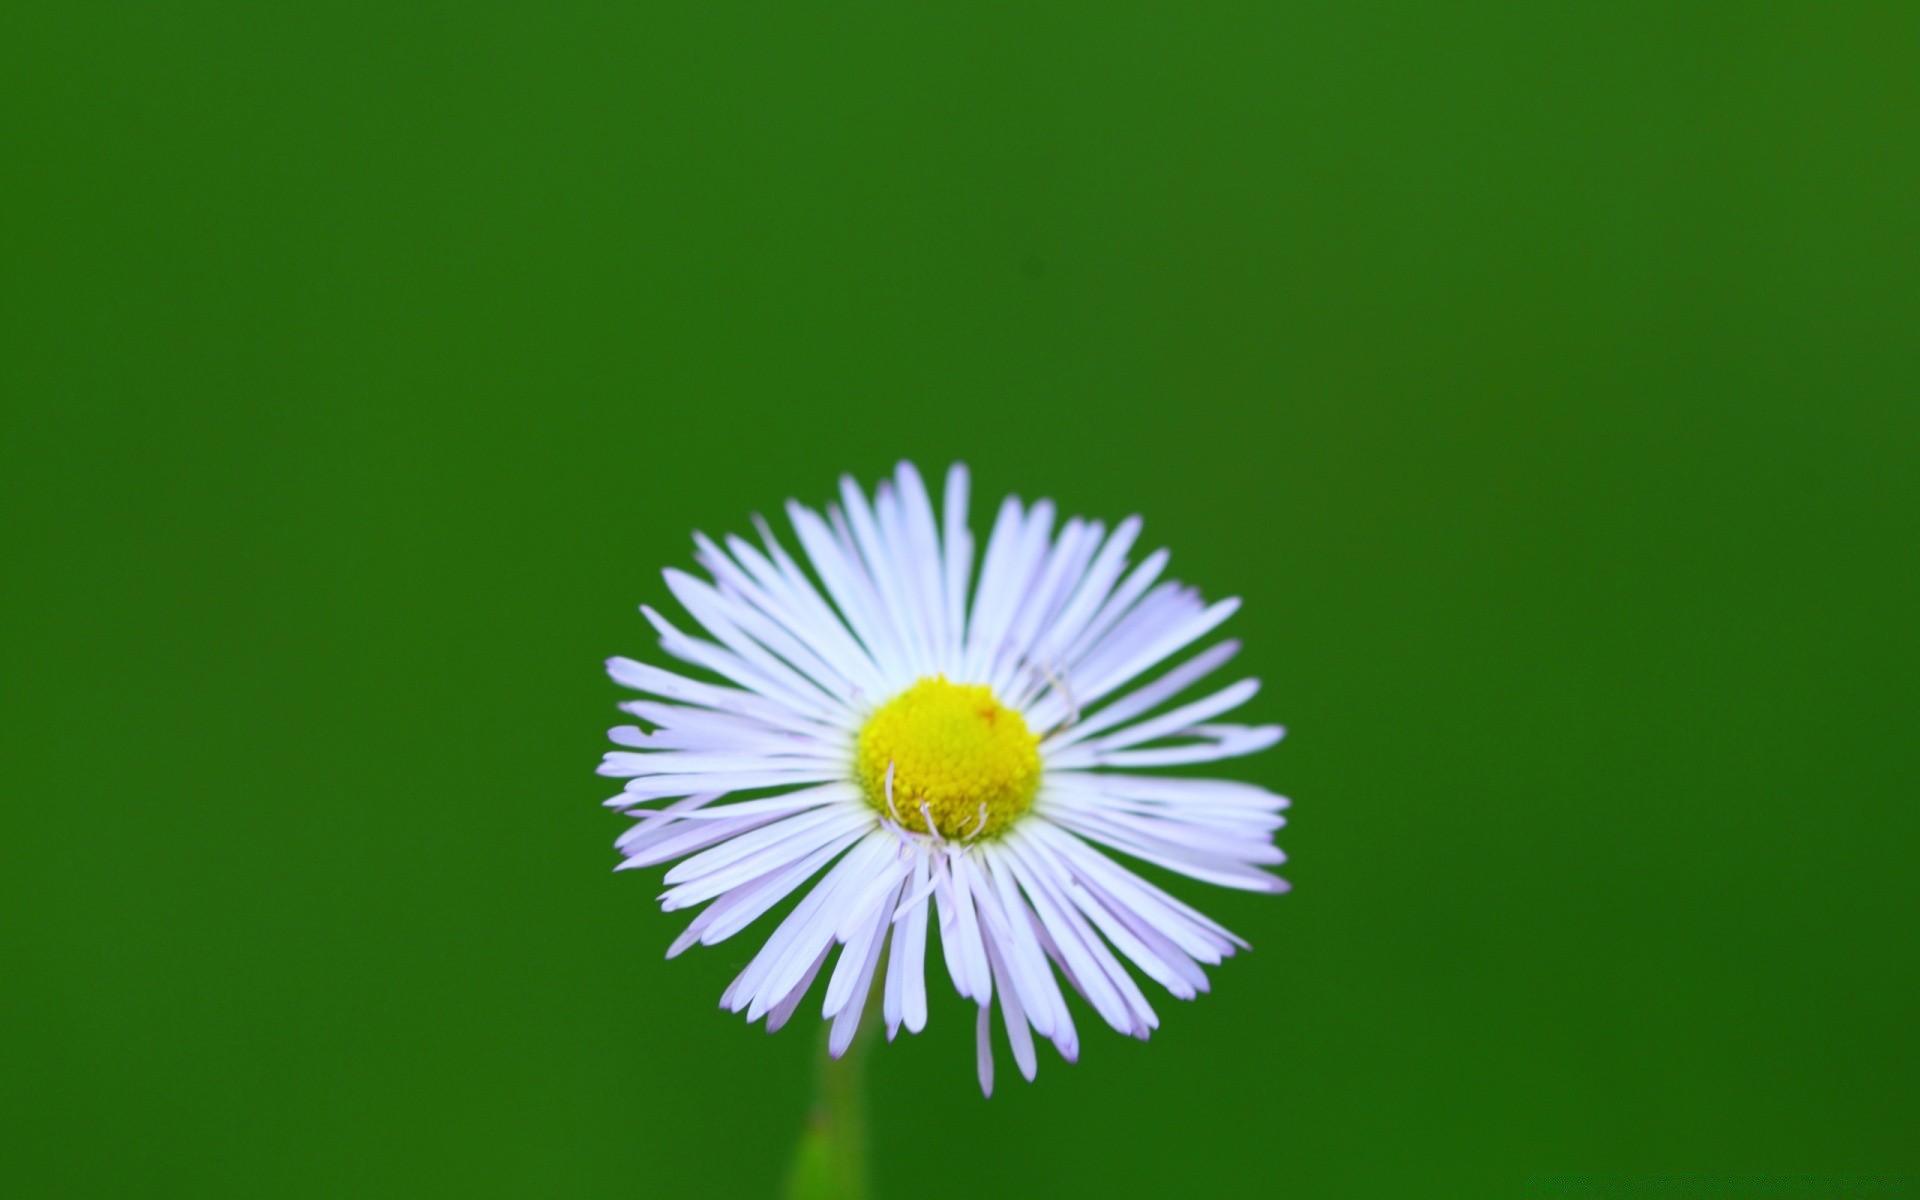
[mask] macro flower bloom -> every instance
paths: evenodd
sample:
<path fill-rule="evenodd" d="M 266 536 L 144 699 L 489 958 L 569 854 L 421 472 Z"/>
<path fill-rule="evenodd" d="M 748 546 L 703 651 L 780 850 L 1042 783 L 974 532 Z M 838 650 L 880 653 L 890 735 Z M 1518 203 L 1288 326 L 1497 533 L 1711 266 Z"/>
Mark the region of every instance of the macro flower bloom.
<path fill-rule="evenodd" d="M 788 512 L 811 575 L 756 518 L 762 544 L 694 537 L 709 582 L 669 568 L 665 583 L 710 638 L 693 637 L 645 606 L 665 652 L 728 682 L 706 682 L 622 657 L 608 660 L 615 681 L 649 697 L 620 705 L 644 724 L 616 727 L 599 773 L 630 780 L 609 805 L 637 821 L 616 843 L 626 870 L 681 860 L 666 873 L 665 910 L 705 905 L 667 954 L 727 940 L 803 887 L 806 891 L 723 995 L 721 1006 L 777 1029 L 792 1016 L 838 947 L 821 1006 L 836 1057 L 850 1045 L 879 974 L 887 1036 L 925 1027 L 928 932 L 937 926 L 941 956 L 957 992 L 977 1004 L 977 1066 L 983 1091 L 992 1089 L 991 1006 L 997 1001 L 1016 1064 L 1030 1081 L 1036 1072 L 1033 1032 L 1074 1062 L 1079 1040 L 1059 983 L 1062 978 L 1115 1030 L 1145 1039 L 1159 1018 L 1122 958 L 1173 995 L 1188 1000 L 1209 987 L 1203 970 L 1247 944 L 1107 855 L 1100 847 L 1215 885 L 1261 892 L 1285 891 L 1286 882 L 1262 869 L 1285 861 L 1271 839 L 1287 800 L 1251 783 L 1137 773 L 1259 752 L 1282 738 L 1280 727 L 1218 723 L 1257 692 L 1250 678 L 1182 703 L 1182 695 L 1233 657 L 1239 643 L 1225 640 L 1161 671 L 1235 612 L 1237 599 L 1205 605 L 1196 590 L 1161 578 L 1167 552 L 1127 565 L 1141 522 L 1057 521 L 1053 503 L 1002 502 L 975 579 L 966 469 L 951 468 L 939 516 L 914 466 L 905 463 L 868 498 L 849 477 L 825 516 L 789 501 Z"/>

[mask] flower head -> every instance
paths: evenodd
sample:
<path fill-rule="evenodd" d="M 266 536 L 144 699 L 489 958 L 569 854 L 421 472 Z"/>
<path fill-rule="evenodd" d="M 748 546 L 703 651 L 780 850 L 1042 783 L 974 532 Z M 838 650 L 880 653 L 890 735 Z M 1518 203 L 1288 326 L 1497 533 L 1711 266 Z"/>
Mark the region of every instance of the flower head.
<path fill-rule="evenodd" d="M 1237 600 L 1204 605 L 1195 590 L 1162 579 L 1164 550 L 1128 567 L 1141 522 L 1056 521 L 1052 502 L 1003 501 L 975 578 L 966 470 L 950 470 L 939 516 L 917 471 L 904 462 L 870 499 L 848 478 L 825 516 L 791 502 L 788 511 L 811 573 L 760 523 L 761 541 L 694 539 L 709 581 L 668 569 L 667 586 L 710 637 L 692 637 L 647 607 L 665 652 L 727 682 L 707 682 L 620 657 L 608 661 L 613 679 L 649 697 L 620 706 L 645 724 L 616 727 L 599 773 L 630 780 L 609 804 L 637 821 L 617 842 L 625 869 L 668 863 L 664 909 L 703 908 L 667 953 L 727 940 L 796 892 L 804 893 L 722 997 L 722 1006 L 779 1029 L 833 957 L 822 1008 L 835 1055 L 849 1046 L 876 985 L 889 1037 L 926 1025 L 926 955 L 932 929 L 954 987 L 978 1006 L 978 1068 L 983 1091 L 992 1089 L 991 1010 L 997 1000 L 1017 1066 L 1031 1080 L 1036 1032 L 1074 1061 L 1079 1041 L 1059 983 L 1064 979 L 1115 1030 L 1145 1039 L 1159 1019 L 1124 962 L 1183 1000 L 1208 989 L 1204 970 L 1246 943 L 1108 856 L 1101 848 L 1220 886 L 1276 893 L 1287 885 L 1261 868 L 1284 861 L 1271 840 L 1286 799 L 1248 783 L 1136 773 L 1254 753 L 1279 741 L 1281 728 L 1217 723 L 1258 690 L 1250 679 L 1184 702 L 1183 694 L 1234 656 L 1238 643 L 1225 641 L 1164 668 L 1233 614 Z"/>

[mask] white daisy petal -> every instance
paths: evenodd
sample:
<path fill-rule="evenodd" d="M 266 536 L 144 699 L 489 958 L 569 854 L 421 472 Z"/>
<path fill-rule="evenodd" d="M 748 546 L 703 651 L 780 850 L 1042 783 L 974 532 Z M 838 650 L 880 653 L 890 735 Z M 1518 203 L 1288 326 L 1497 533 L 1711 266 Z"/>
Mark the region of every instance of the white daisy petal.
<path fill-rule="evenodd" d="M 1109 597 L 1126 566 L 1126 555 L 1136 540 L 1142 527 L 1140 517 L 1132 516 L 1121 522 L 1100 548 L 1098 553 L 1076 584 L 1072 597 L 1055 619 L 1047 623 L 1041 634 L 1038 657 L 1041 662 L 1064 662 L 1067 650 Z"/>
<path fill-rule="evenodd" d="M 654 866 L 734 838 L 776 820 L 779 814 L 768 814 L 763 816 L 744 817 L 729 821 L 703 822 L 691 826 L 675 822 L 662 822 L 644 829 L 645 836 L 634 837 L 633 841 L 621 847 L 627 857 L 615 870 L 627 870 Z M 639 831 L 630 831 L 630 836 Z"/>
<path fill-rule="evenodd" d="M 766 1028 L 769 1033 L 776 1032 L 784 1026 L 798 1008 L 826 960 L 831 950 L 831 946 L 822 948 L 800 981 L 767 1013 Z"/>
<path fill-rule="evenodd" d="M 769 553 L 765 554 L 737 535 L 727 538 L 727 548 L 764 591 L 764 599 L 756 601 L 767 615 L 787 627 L 798 639 L 817 649 L 836 671 L 871 695 L 878 695 L 886 688 L 874 659 L 786 552 L 764 522 L 757 523 Z"/>
<path fill-rule="evenodd" d="M 628 850 L 637 843 L 657 840 L 667 832 L 675 828 L 677 822 L 721 798 L 726 793 L 716 791 L 690 795 L 662 809 L 637 809 L 628 814 L 637 818 L 635 825 L 615 841 L 616 848 Z"/>
<path fill-rule="evenodd" d="M 1037 1062 L 1027 1017 L 1018 998 L 1018 989 L 1012 986 L 1003 958 L 991 938 L 986 944 L 989 961 L 996 979 L 1003 1020 L 1017 1065 L 1026 1079 L 1030 1082 L 1036 1077 Z"/>
<path fill-rule="evenodd" d="M 1145 918 L 1201 962 L 1214 963 L 1248 946 L 1242 939 L 1124 867 L 1103 856 L 1075 836 L 1045 821 L 1028 822 L 1022 833 L 1048 845 L 1071 865 L 1076 875 L 1096 880 L 1126 902 L 1130 910 Z"/>
<path fill-rule="evenodd" d="M 903 636 L 916 677 L 939 669 L 938 597 L 937 552 L 930 540 L 923 545 L 910 525 L 911 518 L 898 488 L 890 483 L 883 483 L 876 498 L 874 513 L 884 554 L 898 569 L 896 593 Z"/>
<path fill-rule="evenodd" d="M 993 1090 L 994 1068 L 991 1044 L 991 1008 L 983 1002 L 979 1007 L 976 1025 L 976 1064 L 978 1080 L 984 1096 L 990 1098 Z"/>
<path fill-rule="evenodd" d="M 718 771 L 710 773 L 665 775 L 634 778 L 625 786 L 622 804 L 629 805 L 645 801 L 686 795 L 699 790 L 718 789 L 730 793 L 830 781 L 843 774 L 845 769 L 822 763 L 818 765 L 799 765 L 756 771 Z"/>
<path fill-rule="evenodd" d="M 1072 989 L 1085 1000 L 1088 992 L 1074 974 L 1070 965 L 1038 915 L 1030 906 L 1026 906 L 1026 911 L 1035 936 L 1051 962 Z M 1077 1031 L 1064 1007 L 1058 1016 L 1061 1020 L 1052 1037 L 1057 1050 L 1067 1062 L 1076 1062 L 1078 1058 L 1078 1044 Z"/>
<path fill-rule="evenodd" d="M 902 977 L 901 1018 L 910 1032 L 919 1033 L 924 1029 L 927 1014 L 924 964 L 929 905 L 924 903 L 916 906 L 900 923 L 900 930 L 894 936 L 894 956 L 901 964 Z M 917 892 L 929 879 L 927 855 L 915 855 L 914 872 L 909 886 Z"/>
<path fill-rule="evenodd" d="M 871 836 L 857 844 L 810 890 L 772 933 L 763 947 L 723 996 L 723 1006 L 737 1012 L 753 1005 L 764 990 L 777 1000 L 784 997 L 801 973 L 801 969 L 790 969 L 792 960 L 799 958 L 802 964 L 832 943 L 832 924 L 819 918 L 824 909 L 830 918 L 838 915 L 829 905 L 850 879 L 858 879 L 872 860 L 873 840 Z M 777 984 L 768 985 L 777 972 L 782 976 Z M 796 947 L 806 946 L 804 955 L 796 953 Z"/>
<path fill-rule="evenodd" d="M 776 814 L 773 822 L 751 832 L 731 838 L 724 844 L 686 859 L 665 873 L 664 881 L 670 885 L 701 877 L 745 859 L 764 848 L 813 830 L 829 826 L 871 826 L 871 818 L 855 805 L 836 805 L 808 810 L 792 815 Z"/>
<path fill-rule="evenodd" d="M 899 570 L 883 541 L 873 508 L 850 475 L 841 477 L 842 506 L 828 510 L 849 560 L 856 565 L 867 585 L 876 623 L 883 631 L 903 665 L 915 676 L 923 672 L 924 655 L 915 638 L 913 617 Z M 887 485 L 882 483 L 883 502 Z"/>
<path fill-rule="evenodd" d="M 1084 704 L 1094 701 L 1142 673 L 1218 626 L 1238 609 L 1240 601 L 1236 598 L 1222 601 L 1155 632 L 1153 638 L 1140 638 L 1143 644 L 1136 649 L 1129 645 L 1130 653 L 1115 665 L 1098 672 L 1091 665 L 1086 672 L 1091 676 L 1080 684 L 1078 698 Z"/>
<path fill-rule="evenodd" d="M 842 705 L 782 666 L 775 665 L 769 670 L 720 645 L 684 633 L 650 606 L 643 605 L 639 611 L 658 631 L 660 647 L 671 655 L 725 677 L 745 688 L 821 725 L 831 727 L 839 718 Z M 761 658 L 771 663 L 771 658 L 762 654 Z"/>
<path fill-rule="evenodd" d="M 1286 730 L 1279 726 L 1197 725 L 1185 732 L 1197 740 L 1182 745 L 1118 751 L 1099 749 L 1095 750 L 1095 760 L 1099 765 L 1114 767 L 1147 767 L 1192 764 L 1248 755 L 1267 749 L 1281 740 Z"/>
<path fill-rule="evenodd" d="M 700 945 L 715 946 L 743 929 L 779 903 L 855 842 L 859 834 L 847 834 L 817 850 L 810 856 L 763 881 L 741 886 L 720 899 L 708 909 L 725 907 L 699 936 Z"/>
<path fill-rule="evenodd" d="M 1110 772 L 1081 772 L 1055 771 L 1048 774 L 1046 782 L 1049 788 L 1068 788 L 1146 801 L 1170 803 L 1185 806 L 1197 804 L 1246 807 L 1260 811 L 1275 812 L 1288 807 L 1287 799 L 1252 784 L 1231 780 L 1155 776 Z"/>
<path fill-rule="evenodd" d="M 1027 515 L 1018 499 L 1010 496 L 1002 504 L 988 541 L 968 621 L 966 655 L 959 674 L 966 678 L 984 678 L 991 666 L 991 657 L 1010 617 L 1026 575 L 1020 574 L 1021 550 L 1028 521 Z"/>
<path fill-rule="evenodd" d="M 1074 912 L 1059 904 L 1047 885 L 1016 859 L 1008 858 L 1010 867 L 1070 972 L 1069 978 L 1077 984 L 1084 997 L 1111 1026 L 1122 1033 L 1134 1034 L 1139 1028 L 1125 998 L 1095 953 L 1093 945 L 1098 940 Z"/>
<path fill-rule="evenodd" d="M 942 518 L 943 591 L 947 616 L 947 640 L 943 661 L 958 665 L 964 652 L 966 625 L 966 593 L 972 567 L 973 539 L 966 523 L 969 504 L 970 480 L 964 465 L 956 464 L 949 470 L 943 499 Z"/>
<path fill-rule="evenodd" d="M 811 564 L 842 620 L 874 662 L 883 686 L 891 687 L 902 671 L 897 652 L 889 641 L 884 640 L 878 618 L 874 615 L 870 584 L 854 563 L 849 561 L 833 532 L 817 513 L 791 501 L 788 506 L 789 519 Z"/>
<path fill-rule="evenodd" d="M 676 598 L 721 643 L 765 677 L 777 682 L 784 690 L 810 704 L 825 703 L 828 712 L 842 716 L 846 707 L 844 693 L 834 687 L 839 677 L 771 621 L 742 600 L 731 599 L 709 585 L 671 568 L 662 574 Z M 769 651 L 770 646 L 799 661 L 794 666 Z M 794 669 L 804 663 L 811 671 Z"/>
<path fill-rule="evenodd" d="M 1085 627 L 1069 641 L 1061 656 L 1069 663 L 1078 662 L 1091 649 L 1101 644 L 1108 632 L 1124 617 L 1133 612 L 1137 600 L 1150 589 L 1164 569 L 1170 557 L 1169 552 L 1163 549 L 1154 552 L 1129 572 L 1088 620 Z"/>
<path fill-rule="evenodd" d="M 901 462 L 896 470 L 902 525 L 901 538 L 904 573 L 922 620 L 928 648 L 924 670 L 938 670 L 947 660 L 951 639 L 945 595 L 940 537 L 930 497 L 921 476 L 911 463 Z"/>
<path fill-rule="evenodd" d="M 903 934 L 899 922 L 900 914 L 896 911 L 895 921 L 890 932 L 891 948 L 888 953 L 886 975 L 883 985 L 882 1014 L 885 1023 L 887 1040 L 891 1042 L 895 1039 L 904 1018 L 904 1005 L 906 960 L 901 951 Z"/>
<path fill-rule="evenodd" d="M 1072 820 L 1111 829 L 1118 835 L 1135 837 L 1148 841 L 1162 841 L 1180 847 L 1241 862 L 1278 866 L 1286 860 L 1280 850 L 1263 839 L 1248 836 L 1243 830 L 1210 821 L 1189 820 L 1185 813 L 1143 812 L 1126 809 L 1114 803 L 1049 793 L 1042 808 L 1043 815 L 1068 828 Z"/>
<path fill-rule="evenodd" d="M 1036 884 L 1046 893 L 1092 957 L 1096 965 L 1111 983 L 1125 1004 L 1133 1020 L 1133 1034 L 1143 1039 L 1158 1025 L 1157 1015 L 1131 975 L 1113 954 L 1105 941 L 1068 896 L 1063 879 L 1055 875 L 1043 857 L 1030 864 L 1024 860 L 1016 860 L 1016 871 L 1022 879 L 1023 888 Z"/>
<path fill-rule="evenodd" d="M 1022 682 L 1045 679 L 1046 667 L 1033 653 L 1033 644 L 1066 599 L 1104 529 L 1075 518 L 1067 521 L 1053 550 L 1036 564 L 1037 578 L 1025 591 L 1005 638 L 1005 646 L 988 683 L 998 694 L 1022 697 Z"/>
<path fill-rule="evenodd" d="M 1171 821 L 1200 833 L 1213 835 L 1220 844 L 1237 851 L 1242 843 L 1269 844 L 1271 833 L 1285 822 L 1283 817 L 1230 809 L 1206 809 L 1195 806 L 1173 807 L 1129 800 L 1107 793 L 1086 794 L 1049 788 L 1036 804 L 1042 816 L 1074 810 L 1096 816 L 1111 815 L 1146 821 Z M 1268 857 L 1274 851 L 1251 851 L 1237 856 L 1248 860 L 1275 863 L 1282 861 Z M 685 820 L 698 820 L 709 812 L 721 812 L 725 809 L 712 809 L 688 816 Z"/>
<path fill-rule="evenodd" d="M 933 869 L 941 884 L 934 893 L 940 912 L 941 943 L 951 977 L 960 993 L 984 1005 L 990 1001 L 992 988 L 974 904 L 963 874 L 953 868 L 957 861 L 953 856 L 942 855 L 935 859 Z"/>
<path fill-rule="evenodd" d="M 1073 904 L 1111 944 L 1157 982 L 1181 999 L 1193 999 L 1195 991 L 1188 977 L 1157 950 L 1154 945 L 1167 944 L 1164 939 L 1155 938 L 1152 946 L 1107 908 L 1096 894 L 1077 881 L 1044 851 L 1023 842 L 1017 834 L 1008 839 L 1008 852 L 1018 857 L 1038 876 L 1047 876 L 1057 894 Z M 1182 954 L 1178 959 L 1191 963 Z"/>
<path fill-rule="evenodd" d="M 1044 1036 L 1051 1036 L 1056 1025 L 1056 1015 L 1065 1013 L 1064 1001 L 1048 967 L 1044 951 L 1034 934 L 1010 868 L 1002 861 L 1009 839 L 983 849 L 982 860 L 990 869 L 993 903 L 1002 915 L 999 924 L 1007 931 L 1001 939 L 1002 953 L 1008 972 L 1018 984 L 1024 999 L 1023 1007 L 1036 1030 Z"/>
<path fill-rule="evenodd" d="M 896 855 L 893 861 L 880 867 L 862 889 L 852 898 L 836 932 L 836 938 L 844 942 L 856 934 L 857 930 L 868 924 L 875 907 L 881 905 L 883 898 L 892 898 L 885 904 L 888 920 L 894 915 L 893 901 L 898 899 L 901 884 L 910 876 L 912 869 L 910 863 Z"/>
<path fill-rule="evenodd" d="M 866 991 L 863 986 L 856 999 L 853 988 L 869 970 L 869 949 L 876 955 L 884 939 L 888 919 L 892 914 L 890 901 L 897 896 L 902 876 L 886 876 L 886 887 L 878 903 L 868 906 L 863 919 L 857 921 L 850 937 L 836 939 L 844 945 L 823 1003 L 822 1016 L 829 1018 L 836 1016 L 849 1003 L 865 1004 Z"/>
<path fill-rule="evenodd" d="M 632 689 L 691 705 L 748 718 L 782 729 L 812 735 L 820 732 L 819 722 L 748 691 L 697 682 L 630 659 L 616 657 L 607 661 L 608 673 L 617 682 Z"/>
<path fill-rule="evenodd" d="M 1146 862 L 1223 887 L 1260 892 L 1278 892 L 1284 890 L 1285 884 L 1275 877 L 1247 866 L 1233 858 L 1180 845 L 1167 838 L 1125 828 L 1083 812 L 1053 810 L 1048 818 L 1061 827 Z"/>
<path fill-rule="evenodd" d="M 836 808 L 818 814 L 812 812 L 745 834 L 679 864 L 667 873 L 666 882 L 673 885 L 662 897 L 662 907 L 670 911 L 698 904 L 810 855 L 820 847 L 871 827 L 871 821 L 865 814 Z"/>
<path fill-rule="evenodd" d="M 845 733 L 814 728 L 806 730 L 776 727 L 762 721 L 732 713 L 653 701 L 632 700 L 620 702 L 617 707 L 658 727 L 647 733 L 645 748 L 737 750 L 779 754 L 808 749 L 831 749 L 848 744 Z"/>
<path fill-rule="evenodd" d="M 699 914 L 669 952 L 670 957 L 697 941 L 701 945 L 715 945 L 739 932 L 777 904 L 852 844 L 859 836 L 858 832 L 846 834 L 817 849 L 806 858 L 728 891 Z"/>
<path fill-rule="evenodd" d="M 851 1044 L 865 1015 L 867 997 L 884 942 L 884 933 L 872 939 L 861 971 L 848 1001 L 834 1017 L 829 1039 L 829 1054 L 836 1059 L 842 1057 Z M 885 926 L 883 921 L 879 926 L 884 930 Z"/>
<path fill-rule="evenodd" d="M 1117 750 L 1185 732 L 1202 722 L 1240 707 L 1259 691 L 1259 680 L 1245 679 L 1202 699 L 1181 706 L 1151 720 L 1143 721 L 1100 739 L 1098 745 L 1101 751 Z"/>
<path fill-rule="evenodd" d="M 1019 541 L 1015 543 L 1005 567 L 995 619 L 983 629 L 983 675 L 992 686 L 998 680 L 997 692 L 1007 694 L 1005 677 L 1022 665 L 1016 640 L 1017 625 L 1023 613 L 1044 604 L 1046 599 L 1040 594 L 1049 557 L 1049 540 L 1056 511 L 1051 501 L 1042 499 L 1028 511 Z"/>
<path fill-rule="evenodd" d="M 842 772 L 844 763 L 817 751 L 779 755 L 743 753 L 708 754 L 664 751 L 641 753 L 615 751 L 606 753 L 598 773 L 604 776 L 620 778 L 711 774 L 728 775 L 748 773 L 770 766 L 782 769 L 805 770 L 821 767 L 829 768 L 828 779 Z"/>
<path fill-rule="evenodd" d="M 766 798 L 705 807 L 676 815 L 679 821 L 723 820 L 765 814 L 787 814 L 836 802 L 865 804 L 858 790 L 840 782 L 833 782 Z"/>
<path fill-rule="evenodd" d="M 874 834 L 859 843 L 841 863 L 852 863 L 848 872 L 836 880 L 832 890 L 818 889 L 825 892 L 821 903 L 792 935 L 792 942 L 778 964 L 770 970 L 757 999 L 749 1004 L 748 1021 L 757 1019 L 771 1000 L 782 995 L 797 975 L 795 969 L 822 946 L 832 944 L 847 909 L 885 855 L 884 836 Z"/>

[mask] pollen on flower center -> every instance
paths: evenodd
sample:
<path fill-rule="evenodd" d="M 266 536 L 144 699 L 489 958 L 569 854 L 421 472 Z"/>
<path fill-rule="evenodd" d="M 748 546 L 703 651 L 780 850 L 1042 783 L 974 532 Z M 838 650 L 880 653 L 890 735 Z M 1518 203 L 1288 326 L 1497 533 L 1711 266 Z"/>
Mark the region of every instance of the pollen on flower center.
<path fill-rule="evenodd" d="M 859 733 L 855 773 L 870 804 L 911 832 L 929 834 L 928 816 L 941 837 L 955 841 L 994 836 L 1027 811 L 1033 800 L 1040 778 L 1038 741 L 1019 712 L 1000 704 L 987 686 L 950 683 L 943 675 L 924 678 L 876 710 Z M 892 766 L 892 802 L 889 806 L 887 775 Z"/>

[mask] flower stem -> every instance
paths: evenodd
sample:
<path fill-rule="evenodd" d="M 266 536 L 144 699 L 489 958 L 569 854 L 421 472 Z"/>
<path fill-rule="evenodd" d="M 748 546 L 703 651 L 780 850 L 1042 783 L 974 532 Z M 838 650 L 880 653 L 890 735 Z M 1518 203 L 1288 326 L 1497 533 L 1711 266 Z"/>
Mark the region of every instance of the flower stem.
<path fill-rule="evenodd" d="M 829 1023 L 821 1029 L 818 1053 L 818 1090 L 787 1177 L 786 1200 L 870 1200 L 864 1070 L 876 1015 L 870 1006 L 846 1054 L 836 1061 L 828 1052 Z"/>

